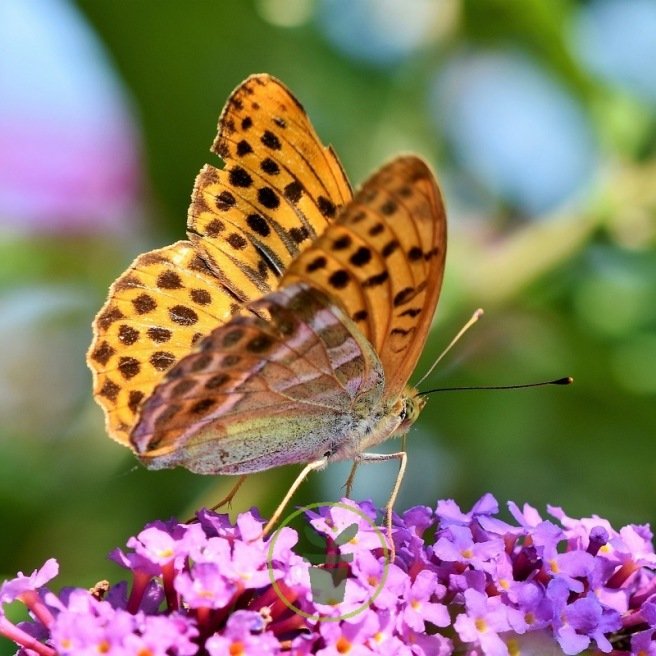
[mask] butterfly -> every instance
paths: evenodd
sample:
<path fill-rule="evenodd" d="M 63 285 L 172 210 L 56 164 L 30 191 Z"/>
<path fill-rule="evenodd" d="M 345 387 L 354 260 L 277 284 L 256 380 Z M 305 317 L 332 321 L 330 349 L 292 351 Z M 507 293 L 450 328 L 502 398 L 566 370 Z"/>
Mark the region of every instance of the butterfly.
<path fill-rule="evenodd" d="M 222 111 L 212 151 L 224 161 L 224 168 L 205 165 L 195 181 L 188 217 L 186 240 L 140 255 L 110 288 L 108 300 L 93 321 L 93 340 L 86 359 L 93 373 L 95 399 L 104 410 L 109 436 L 132 449 L 146 467 L 156 469 L 180 466 L 201 474 L 247 474 L 287 464 L 307 465 L 285 498 L 289 498 L 306 473 L 335 460 L 400 460 L 395 496 L 405 464 L 405 452 L 377 455 L 366 450 L 395 435 L 405 435 L 425 403 L 408 382 L 425 343 L 440 293 L 446 254 L 446 215 L 438 184 L 428 165 L 415 155 L 400 156 L 381 167 L 354 194 L 335 152 L 321 143 L 298 99 L 275 77 L 264 74 L 249 77 L 234 90 Z"/>

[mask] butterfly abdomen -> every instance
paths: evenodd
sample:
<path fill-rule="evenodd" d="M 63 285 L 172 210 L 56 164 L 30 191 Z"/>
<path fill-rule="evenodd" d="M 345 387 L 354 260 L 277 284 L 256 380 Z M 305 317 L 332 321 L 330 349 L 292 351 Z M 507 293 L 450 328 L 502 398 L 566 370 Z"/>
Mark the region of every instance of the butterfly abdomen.
<path fill-rule="evenodd" d="M 141 462 L 151 469 L 171 468 L 182 465 L 197 474 L 241 474 L 254 473 L 287 464 L 304 463 L 322 458 L 330 452 L 334 442 L 330 435 L 345 435 L 350 427 L 350 417 L 343 415 L 324 412 L 321 423 L 310 417 L 297 418 L 292 426 L 288 420 L 289 407 L 280 403 L 278 412 L 269 409 L 266 417 L 239 425 L 212 424 L 200 431 L 182 447 L 173 448 L 163 447 L 140 455 Z"/>

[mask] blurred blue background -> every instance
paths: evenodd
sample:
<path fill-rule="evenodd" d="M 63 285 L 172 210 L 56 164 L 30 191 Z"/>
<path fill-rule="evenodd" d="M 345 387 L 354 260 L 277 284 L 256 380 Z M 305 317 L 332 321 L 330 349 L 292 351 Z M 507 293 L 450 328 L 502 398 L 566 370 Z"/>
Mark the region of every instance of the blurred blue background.
<path fill-rule="evenodd" d="M 114 279 L 138 253 L 182 239 L 192 181 L 204 162 L 217 162 L 209 152 L 219 111 L 231 90 L 251 72 L 269 72 L 281 78 L 303 102 L 323 141 L 333 144 L 354 184 L 398 152 L 416 151 L 437 170 L 449 205 L 450 231 L 446 278 L 434 328 L 417 372 L 424 371 L 478 305 L 487 313 L 422 387 L 516 383 L 573 375 L 575 386 L 513 392 L 475 392 L 434 394 L 408 440 L 409 469 L 399 506 L 450 496 L 466 507 L 487 490 L 502 500 L 561 505 L 572 515 L 603 514 L 616 523 L 655 521 L 656 261 L 656 2 L 645 0 L 229 0 L 218 2 L 34 0 L 0 6 L 0 513 L 5 538 L 0 543 L 2 575 L 34 569 L 52 554 L 62 563 L 62 581 L 87 586 L 104 577 L 118 577 L 104 555 L 152 518 L 190 515 L 196 507 L 217 501 L 235 479 L 198 477 L 184 471 L 148 472 L 139 467 L 130 453 L 105 437 L 100 409 L 94 404 L 84 355 L 91 338 L 90 323 Z M 269 514 L 298 469 L 290 467 L 253 476 L 239 492 L 233 512 L 255 504 Z M 360 469 L 354 494 L 385 503 L 395 475 L 394 465 L 369 465 Z M 296 502 L 338 499 L 349 468 L 336 465 L 306 482 Z"/>

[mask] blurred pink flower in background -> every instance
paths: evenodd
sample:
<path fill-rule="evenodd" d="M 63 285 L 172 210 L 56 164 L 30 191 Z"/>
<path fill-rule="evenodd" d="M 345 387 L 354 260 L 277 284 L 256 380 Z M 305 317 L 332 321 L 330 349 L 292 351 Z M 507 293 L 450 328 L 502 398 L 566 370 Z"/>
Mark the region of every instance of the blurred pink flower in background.
<path fill-rule="evenodd" d="M 120 231 L 128 218 L 135 215 L 140 184 L 139 141 L 124 89 L 116 78 L 101 46 L 76 10 L 66 0 L 44 0 L 40 2 L 0 3 L 0 187 L 0 229 L 6 232 L 73 232 Z"/>
<path fill-rule="evenodd" d="M 68 0 L 40 0 L 36 2 L 0 2 L 0 248 L 0 343 L 12 345 L 0 351 L 0 439 L 7 437 L 6 448 L 19 449 L 18 436 L 60 436 L 71 430 L 89 398 L 89 378 L 84 366 L 84 352 L 90 338 L 89 323 L 100 302 L 97 294 L 90 290 L 88 272 L 112 266 L 113 248 L 121 248 L 128 235 L 134 241 L 135 225 L 140 225 L 142 180 L 139 133 L 127 95 L 91 28 Z M 20 458 L 20 453 L 7 452 L 4 459 Z M 90 249 L 87 237 L 100 237 Z"/>

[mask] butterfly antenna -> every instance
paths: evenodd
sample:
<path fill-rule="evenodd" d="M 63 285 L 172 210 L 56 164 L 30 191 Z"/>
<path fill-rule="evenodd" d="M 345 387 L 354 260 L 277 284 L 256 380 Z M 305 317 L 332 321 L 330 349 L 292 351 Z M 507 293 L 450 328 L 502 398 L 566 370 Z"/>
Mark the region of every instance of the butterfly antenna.
<path fill-rule="evenodd" d="M 550 385 L 567 385 L 571 384 L 575 381 L 571 376 L 567 376 L 555 380 L 524 384 L 518 384 L 498 386 L 467 386 L 457 387 L 439 388 L 418 392 L 416 396 L 430 394 L 435 392 L 454 391 L 490 390 L 502 390 L 521 389 L 535 387 L 540 387 Z"/>
<path fill-rule="evenodd" d="M 483 314 L 483 309 L 480 308 L 475 311 L 471 317 L 458 332 L 455 336 L 433 363 L 428 370 L 414 386 L 417 387 L 431 374 L 439 363 L 459 340 L 478 320 Z"/>

